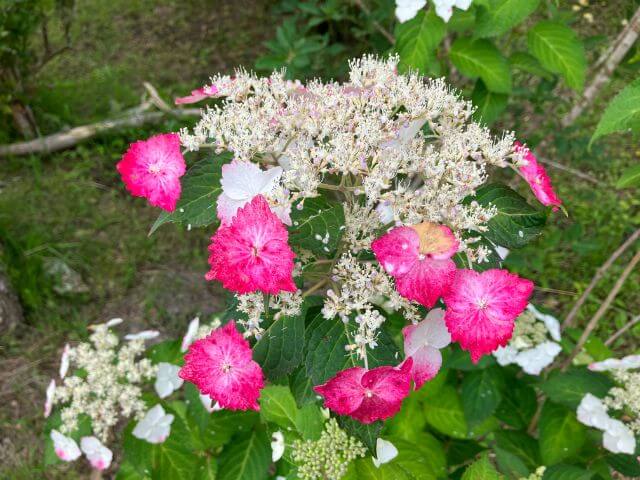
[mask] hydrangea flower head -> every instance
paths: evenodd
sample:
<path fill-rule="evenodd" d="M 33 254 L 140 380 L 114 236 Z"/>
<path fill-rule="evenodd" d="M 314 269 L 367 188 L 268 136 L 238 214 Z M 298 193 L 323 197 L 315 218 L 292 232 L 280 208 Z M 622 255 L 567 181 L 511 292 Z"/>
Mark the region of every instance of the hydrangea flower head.
<path fill-rule="evenodd" d="M 223 407 L 232 410 L 260 410 L 257 400 L 264 385 L 263 373 L 260 367 L 252 358 L 252 351 L 248 343 L 236 328 L 235 324 L 232 320 L 224 326 L 215 330 L 205 338 L 194 342 L 185 356 L 185 363 L 180 372 L 180 377 L 195 384 L 201 393 L 208 395 Z"/>
<path fill-rule="evenodd" d="M 282 167 L 274 167 L 262 172 L 259 166 L 252 162 L 236 160 L 223 166 L 222 171 L 221 185 L 223 190 L 217 201 L 217 215 L 223 224 L 230 224 L 238 209 L 243 207 L 257 195 L 266 195 L 273 191 L 279 181 L 283 171 Z M 284 223 L 291 224 L 289 212 L 285 210 L 280 218 Z"/>
<path fill-rule="evenodd" d="M 147 198 L 151 205 L 159 207 L 167 211 L 174 211 L 181 192 L 181 187 L 179 179 L 185 172 L 186 168 L 185 161 L 180 149 L 180 140 L 178 135 L 174 133 L 155 135 L 144 141 L 138 141 L 132 144 L 117 165 L 117 169 L 130 193 L 134 196 Z"/>
<path fill-rule="evenodd" d="M 314 391 L 323 396 L 325 407 L 341 415 L 348 415 L 365 424 L 391 417 L 399 411 L 403 400 L 410 392 L 412 360 L 408 358 L 400 367 L 384 366 L 368 370 L 361 367 L 353 367 L 339 372 L 332 378 L 324 384 L 314 387 Z"/>
<path fill-rule="evenodd" d="M 558 210 L 562 203 L 561 199 L 557 196 L 552 186 L 550 178 L 543 166 L 539 164 L 535 155 L 518 142 L 514 143 L 516 153 L 524 151 L 524 158 L 528 163 L 519 167 L 520 172 L 530 186 L 534 194 L 540 203 L 546 206 L 552 206 L 554 211 Z"/>
<path fill-rule="evenodd" d="M 211 268 L 206 276 L 207 280 L 217 280 L 222 282 L 224 288 L 243 294 L 258 291 L 266 293 L 277 294 L 283 291 L 295 292 L 297 289 L 292 276 L 295 255 L 288 244 L 288 232 L 278 217 L 271 211 L 267 201 L 259 194 L 249 203 L 239 210 L 229 226 L 222 225 L 213 237 L 209 250 L 209 263 Z"/>
<path fill-rule="evenodd" d="M 413 365 L 411 373 L 416 389 L 420 388 L 425 382 L 434 378 L 440 369 L 442 362 L 442 356 L 439 349 L 446 347 L 451 341 L 451 337 L 444 320 L 445 311 L 438 308 L 430 311 L 426 318 L 417 324 L 406 326 L 402 331 L 404 338 L 404 348 L 405 356 L 412 359 Z"/>
<path fill-rule="evenodd" d="M 455 264 L 451 258 L 457 251 L 459 243 L 448 227 L 430 222 L 425 222 L 411 227 L 397 227 L 374 241 L 371 247 L 378 260 L 387 273 L 395 278 L 397 291 L 406 298 L 417 302 L 430 309 L 437 301 L 449 288 L 454 279 L 456 268 Z"/>
<path fill-rule="evenodd" d="M 533 282 L 501 269 L 491 269 L 481 273 L 466 269 L 457 271 L 454 282 L 443 298 L 446 305 L 445 321 L 453 340 L 458 341 L 463 349 L 470 351 L 472 361 L 476 364 L 483 355 L 490 353 L 500 346 L 505 346 L 511 337 L 513 332 L 515 319 L 523 312 L 533 291 Z"/>

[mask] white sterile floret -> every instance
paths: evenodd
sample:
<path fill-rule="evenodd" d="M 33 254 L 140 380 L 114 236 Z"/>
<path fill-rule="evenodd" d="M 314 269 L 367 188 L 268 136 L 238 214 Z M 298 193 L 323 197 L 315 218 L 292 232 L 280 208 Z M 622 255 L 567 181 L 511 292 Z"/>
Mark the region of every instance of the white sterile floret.
<path fill-rule="evenodd" d="M 181 352 L 186 352 L 191 344 L 196 340 L 197 334 L 200 326 L 200 322 L 199 317 L 194 317 L 196 318 L 192 319 L 188 326 L 187 332 L 186 332 L 181 344 Z"/>
<path fill-rule="evenodd" d="M 632 369 L 640 368 L 640 355 L 630 355 L 619 359 L 611 358 L 603 361 L 591 363 L 588 368 L 593 371 L 627 370 Z"/>
<path fill-rule="evenodd" d="M 92 467 L 98 470 L 105 470 L 110 466 L 113 456 L 112 451 L 101 443 L 96 437 L 90 436 L 81 438 L 80 448 L 86 456 Z"/>
<path fill-rule="evenodd" d="M 69 360 L 70 348 L 69 344 L 66 344 L 63 350 L 63 352 L 61 358 L 59 370 L 59 374 L 61 379 L 64 379 L 68 371 L 69 367 Z"/>
<path fill-rule="evenodd" d="M 603 445 L 605 448 L 613 453 L 633 454 L 635 451 L 636 443 L 633 431 L 622 422 L 615 419 L 610 419 L 604 431 L 603 438 Z"/>
<path fill-rule="evenodd" d="M 396 7 L 395 12 L 396 16 L 401 23 L 405 22 L 414 18 L 421 9 L 424 8 L 427 2 L 426 0 L 396 0 Z"/>
<path fill-rule="evenodd" d="M 577 410 L 577 417 L 580 422 L 584 424 L 601 430 L 605 429 L 611 419 L 608 414 L 606 407 L 602 401 L 602 400 L 589 393 L 582 398 Z"/>
<path fill-rule="evenodd" d="M 277 462 L 282 457 L 284 453 L 285 447 L 284 437 L 281 431 L 277 431 L 272 434 L 271 438 L 272 460 L 273 462 Z"/>
<path fill-rule="evenodd" d="M 552 363 L 556 356 L 560 353 L 562 349 L 560 345 L 554 342 L 547 341 L 537 345 L 533 348 L 521 351 L 516 357 L 515 362 L 517 364 L 527 373 L 531 375 L 539 375 L 543 369 Z"/>
<path fill-rule="evenodd" d="M 183 385 L 183 379 L 178 376 L 181 367 L 164 362 L 160 362 L 157 366 L 157 373 L 154 387 L 157 393 L 160 398 L 166 398 Z"/>
<path fill-rule="evenodd" d="M 372 458 L 374 465 L 378 468 L 383 464 L 387 463 L 394 459 L 398 455 L 398 451 L 394 444 L 389 441 L 385 440 L 379 437 L 376 442 L 376 456 Z"/>
<path fill-rule="evenodd" d="M 81 452 L 75 440 L 62 434 L 55 429 L 50 431 L 50 437 L 53 442 L 54 451 L 61 460 L 68 462 L 74 461 L 81 456 Z"/>
<path fill-rule="evenodd" d="M 169 435 L 174 417 L 172 414 L 166 414 L 162 406 L 159 404 L 149 410 L 146 414 L 143 419 L 139 421 L 132 432 L 135 437 L 150 443 L 156 444 L 164 442 Z"/>
<path fill-rule="evenodd" d="M 472 2 L 472 0 L 433 0 L 437 15 L 441 17 L 447 23 L 451 17 L 453 13 L 453 6 L 463 10 L 467 10 Z"/>
<path fill-rule="evenodd" d="M 153 339 L 159 336 L 160 332 L 153 330 L 147 330 L 139 332 L 125 335 L 125 340 L 148 340 Z"/>
<path fill-rule="evenodd" d="M 44 408 L 44 417 L 47 418 L 51 413 L 54 403 L 56 388 L 56 383 L 54 379 L 52 379 L 49 384 L 46 390 L 46 398 Z"/>

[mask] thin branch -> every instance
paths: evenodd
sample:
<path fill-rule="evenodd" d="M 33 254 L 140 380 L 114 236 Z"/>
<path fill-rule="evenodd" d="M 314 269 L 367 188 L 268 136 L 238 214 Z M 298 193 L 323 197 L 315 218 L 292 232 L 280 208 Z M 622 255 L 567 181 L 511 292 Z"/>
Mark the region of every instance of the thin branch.
<path fill-rule="evenodd" d="M 575 320 L 576 315 L 596 285 L 606 272 L 617 259 L 621 255 L 640 237 L 640 229 L 638 229 L 617 249 L 612 254 L 602 266 L 598 268 L 589 285 L 574 305 L 562 324 L 562 328 L 565 329 L 572 326 Z"/>
<path fill-rule="evenodd" d="M 588 181 L 597 185 L 603 186 L 607 186 L 607 184 L 588 174 L 578 170 L 572 168 L 560 163 L 542 157 L 538 157 L 539 161 L 546 164 L 558 169 L 571 173 L 573 175 Z"/>
<path fill-rule="evenodd" d="M 395 44 L 395 37 L 387 30 L 377 21 L 373 19 L 371 19 L 373 25 L 392 45 Z M 369 17 L 371 17 L 371 11 L 362 0 L 354 0 L 354 2 L 360 9 L 363 13 Z"/>
<path fill-rule="evenodd" d="M 325 284 L 329 282 L 329 278 L 325 277 L 325 278 L 321 280 L 314 285 L 310 287 L 307 291 L 304 292 L 302 296 L 306 297 L 323 287 Z"/>
<path fill-rule="evenodd" d="M 602 88 L 610 79 L 613 72 L 635 42 L 638 37 L 640 29 L 640 7 L 616 39 L 611 49 L 605 52 L 606 60 L 601 59 L 596 63 L 601 66 L 592 81 L 586 88 L 582 97 L 578 102 L 562 120 L 561 125 L 566 127 L 572 124 L 594 100 Z"/>
<path fill-rule="evenodd" d="M 582 349 L 588 338 L 597 325 L 599 321 L 606 312 L 633 270 L 640 261 L 640 250 L 638 250 L 615 283 L 605 300 L 596 313 L 587 325 L 572 352 L 564 362 L 561 368 L 563 371 L 567 369 L 575 357 Z"/>
<path fill-rule="evenodd" d="M 604 342 L 605 346 L 609 346 L 615 342 L 618 338 L 629 330 L 634 326 L 640 322 L 640 315 L 636 315 L 631 321 L 627 323 L 612 335 Z"/>

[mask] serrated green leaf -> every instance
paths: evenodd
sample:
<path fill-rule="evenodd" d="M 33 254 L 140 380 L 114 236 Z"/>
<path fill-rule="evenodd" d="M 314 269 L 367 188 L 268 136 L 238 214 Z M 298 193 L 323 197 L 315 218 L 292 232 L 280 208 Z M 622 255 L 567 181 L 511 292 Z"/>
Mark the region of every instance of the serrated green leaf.
<path fill-rule="evenodd" d="M 253 352 L 254 360 L 260 364 L 267 378 L 275 379 L 291 373 L 303 361 L 305 329 L 305 321 L 303 313 L 297 316 L 283 316 L 272 323 L 254 347 Z"/>
<path fill-rule="evenodd" d="M 503 35 L 523 21 L 536 10 L 539 4 L 539 0 L 490 0 L 487 7 L 480 8 L 477 17 L 476 25 L 474 31 L 474 35 L 479 38 L 486 37 L 493 37 Z"/>
<path fill-rule="evenodd" d="M 495 414 L 498 419 L 510 426 L 517 429 L 524 429 L 528 427 L 537 407 L 537 399 L 535 390 L 527 385 L 520 384 L 516 384 L 511 387 L 508 395 L 504 395 L 502 401 Z M 511 385 L 510 381 L 506 382 Z"/>
<path fill-rule="evenodd" d="M 520 458 L 512 453 L 497 446 L 492 449 L 495 454 L 495 458 L 499 471 L 506 475 L 509 479 L 516 479 L 527 478 L 531 472 L 531 471 Z"/>
<path fill-rule="evenodd" d="M 626 476 L 633 477 L 640 477 L 640 464 L 635 455 L 619 454 L 610 454 L 605 457 L 606 462 L 615 470 Z"/>
<path fill-rule="evenodd" d="M 449 53 L 451 61 L 462 74 L 471 78 L 481 78 L 488 90 L 497 93 L 507 94 L 511 92 L 512 84 L 510 68 L 507 60 L 493 44 L 487 40 L 482 39 L 478 40 L 472 40 L 468 38 L 461 37 L 454 42 Z"/>
<path fill-rule="evenodd" d="M 260 414 L 264 421 L 268 422 L 272 422 L 285 429 L 296 429 L 297 415 L 298 410 L 293 396 L 287 386 L 277 385 L 271 385 L 266 387 L 261 391 L 260 400 Z"/>
<path fill-rule="evenodd" d="M 314 387 L 311 377 L 307 374 L 306 365 L 303 365 L 290 375 L 290 387 L 298 406 L 301 407 L 316 400 L 316 395 L 312 388 Z"/>
<path fill-rule="evenodd" d="M 540 465 L 540 454 L 538 444 L 535 439 L 524 432 L 520 431 L 505 430 L 495 432 L 495 440 L 498 447 L 516 456 L 523 461 L 527 468 L 533 471 Z"/>
<path fill-rule="evenodd" d="M 500 93 L 490 92 L 485 86 L 482 80 L 478 79 L 472 93 L 472 102 L 476 108 L 472 117 L 477 121 L 489 125 L 495 121 L 507 106 L 508 100 L 508 95 Z"/>
<path fill-rule="evenodd" d="M 515 52 L 509 57 L 509 61 L 512 67 L 548 80 L 552 79 L 552 74 L 542 66 L 536 58 L 525 52 Z"/>
<path fill-rule="evenodd" d="M 421 399 L 418 395 L 418 392 L 414 391 L 403 401 L 401 410 L 387 422 L 386 427 L 387 432 L 397 438 L 402 438 L 411 441 L 415 441 L 422 433 L 426 424 L 426 419 L 423 410 Z"/>
<path fill-rule="evenodd" d="M 572 409 L 578 408 L 577 407 L 584 396 L 589 393 L 601 398 L 605 396 L 614 385 L 613 381 L 605 374 L 591 371 L 585 368 L 575 368 L 565 372 L 555 371 L 544 381 L 537 385 L 551 400 Z"/>
<path fill-rule="evenodd" d="M 210 447 L 218 447 L 227 444 L 234 435 L 242 435 L 252 430 L 252 429 L 259 420 L 259 416 L 257 412 L 237 412 L 225 410 L 211 412 L 204 436 L 206 444 Z"/>
<path fill-rule="evenodd" d="M 460 397 L 455 388 L 446 384 L 430 402 L 425 403 L 424 408 L 425 417 L 429 425 L 439 432 L 450 437 L 463 439 L 467 437 L 468 429 Z"/>
<path fill-rule="evenodd" d="M 542 479 L 545 480 L 588 480 L 594 477 L 595 472 L 590 472 L 576 466 L 563 464 L 557 464 L 559 465 L 554 465 L 546 469 Z"/>
<path fill-rule="evenodd" d="M 412 19 L 404 23 L 398 23 L 395 32 L 396 41 L 395 48 L 400 57 L 399 71 L 404 72 L 410 69 L 416 70 L 423 74 L 431 73 L 430 66 L 437 61 L 435 53 L 436 49 L 446 34 L 446 27 L 444 21 L 431 10 L 426 13 L 423 9 Z"/>
<path fill-rule="evenodd" d="M 464 378 L 461 391 L 463 409 L 469 429 L 472 429 L 483 422 L 494 413 L 501 401 L 502 397 L 502 389 L 501 378 L 496 368 L 489 368 L 472 372 Z"/>
<path fill-rule="evenodd" d="M 461 480 L 499 480 L 503 478 L 490 461 L 487 453 L 484 453 L 482 456 L 467 468 L 461 478 Z"/>
<path fill-rule="evenodd" d="M 615 187 L 619 189 L 635 187 L 640 187 L 640 165 L 636 165 L 626 169 L 618 180 Z"/>
<path fill-rule="evenodd" d="M 321 256 L 326 256 L 335 250 L 342 236 L 342 231 L 345 221 L 343 207 L 338 203 L 331 203 L 322 197 L 304 199 L 303 209 L 298 209 L 299 203 L 294 206 L 291 213 L 292 224 L 289 237 L 290 243 L 308 249 Z"/>
<path fill-rule="evenodd" d="M 601 137 L 613 133 L 617 133 L 629 131 L 636 132 L 640 129 L 640 79 L 637 79 L 629 84 L 612 99 L 605 110 L 590 141 L 591 144 Z M 637 177 L 640 173 L 640 169 L 635 167 L 636 184 L 638 182 Z"/>
<path fill-rule="evenodd" d="M 176 223 L 186 226 L 197 227 L 209 225 L 217 221 L 216 201 L 222 189 L 220 182 L 222 165 L 229 162 L 232 154 L 225 153 L 209 158 L 201 160 L 192 166 L 181 179 L 182 190 L 180 199 L 177 204 L 176 209 L 172 212 L 163 211 L 150 229 L 149 235 L 153 234 L 159 227 L 166 223 Z"/>
<path fill-rule="evenodd" d="M 385 464 L 377 468 L 373 463 L 371 457 L 360 458 L 352 462 L 349 466 L 347 473 L 342 478 L 342 480 L 412 480 L 413 477 L 410 477 L 396 465 L 392 463 Z M 433 480 L 429 478 L 424 480 Z"/>
<path fill-rule="evenodd" d="M 348 416 L 338 416 L 337 419 L 340 427 L 350 435 L 360 440 L 369 450 L 372 455 L 375 455 L 376 442 L 383 425 L 383 421 L 378 421 L 368 424 L 364 424 Z"/>
<path fill-rule="evenodd" d="M 497 184 L 488 184 L 477 190 L 475 200 L 481 205 L 487 207 L 493 204 L 497 209 L 497 214 L 491 218 L 487 224 L 488 230 L 483 235 L 494 243 L 509 248 L 519 248 L 523 247 L 540 234 L 546 222 L 546 215 L 544 211 L 538 210 L 530 206 L 523 197 L 505 185 Z"/>
<path fill-rule="evenodd" d="M 314 404 L 306 404 L 298 411 L 296 419 L 296 429 L 301 435 L 303 439 L 317 440 L 320 436 L 324 428 L 325 420 L 318 406 Z"/>
<path fill-rule="evenodd" d="M 490 355 L 483 356 L 477 363 L 472 363 L 469 352 L 462 350 L 458 345 L 454 345 L 449 348 L 442 351 L 443 355 L 443 368 L 468 371 L 480 370 L 497 364 L 494 357 Z"/>
<path fill-rule="evenodd" d="M 451 440 L 448 443 L 447 453 L 446 451 L 448 465 L 454 466 L 471 463 L 471 460 L 475 458 L 484 448 L 477 442 L 469 440 Z"/>
<path fill-rule="evenodd" d="M 268 437 L 265 432 L 253 430 L 249 435 L 244 438 L 238 438 L 228 445 L 221 453 L 219 457 L 219 469 L 218 480 L 264 480 L 268 478 L 268 471 L 271 460 L 271 451 Z"/>
<path fill-rule="evenodd" d="M 392 462 L 412 478 L 420 479 L 427 478 L 443 478 L 446 474 L 446 469 L 447 465 L 445 452 L 443 446 L 433 435 L 423 432 L 410 441 L 405 439 L 394 437 L 390 437 L 389 439 L 399 451 L 398 456 Z"/>
<path fill-rule="evenodd" d="M 539 424 L 539 441 L 541 457 L 544 465 L 550 466 L 575 456 L 580 450 L 586 439 L 586 428 L 576 418 L 575 412 L 560 405 L 547 400 L 542 409 Z"/>
<path fill-rule="evenodd" d="M 568 86 L 577 91 L 583 91 L 587 66 L 584 46 L 572 29 L 563 24 L 545 20 L 539 22 L 528 31 L 527 43 L 530 53 L 539 60 L 543 67 L 552 72 L 562 75 Z"/>

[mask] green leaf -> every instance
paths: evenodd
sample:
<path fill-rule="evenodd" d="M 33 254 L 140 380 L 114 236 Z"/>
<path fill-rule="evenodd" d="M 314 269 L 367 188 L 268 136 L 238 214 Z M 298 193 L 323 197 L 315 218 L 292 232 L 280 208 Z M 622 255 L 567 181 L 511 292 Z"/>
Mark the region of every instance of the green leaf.
<path fill-rule="evenodd" d="M 393 462 L 402 470 L 411 477 L 418 478 L 443 478 L 446 474 L 447 465 L 445 452 L 443 446 L 435 437 L 430 434 L 423 432 L 418 435 L 414 440 L 408 441 L 404 439 L 393 437 L 388 439 L 398 448 L 399 454 Z"/>
<path fill-rule="evenodd" d="M 241 435 L 252 430 L 252 429 L 259 419 L 257 412 L 238 412 L 222 410 L 220 411 L 212 412 L 206 428 L 205 437 L 206 444 L 210 447 L 218 447 L 226 444 L 236 435 Z"/>
<path fill-rule="evenodd" d="M 504 395 L 502 401 L 495 414 L 498 419 L 510 426 L 517 429 L 525 429 L 529 425 L 537 407 L 537 399 L 535 390 L 529 386 L 517 383 L 512 385 L 511 381 L 506 381 L 510 386 L 508 395 Z"/>
<path fill-rule="evenodd" d="M 640 187 L 640 165 L 635 165 L 626 169 L 618 180 L 616 184 L 616 188 L 620 189 L 634 187 Z"/>
<path fill-rule="evenodd" d="M 159 227 L 166 223 L 176 223 L 186 226 L 197 227 L 209 225 L 217 221 L 216 201 L 222 189 L 220 182 L 222 165 L 229 162 L 232 154 L 224 153 L 223 154 L 201 160 L 192 166 L 181 179 L 182 191 L 181 196 L 174 211 L 170 212 L 163 211 L 159 216 L 151 228 L 149 235 L 153 234 Z"/>
<path fill-rule="evenodd" d="M 586 394 L 590 393 L 600 398 L 604 397 L 607 393 L 614 385 L 613 381 L 605 374 L 597 372 L 593 372 L 585 368 L 575 368 L 565 372 L 555 371 L 544 381 L 537 385 L 552 401 L 564 405 L 569 408 L 575 409 Z"/>
<path fill-rule="evenodd" d="M 267 378 L 274 379 L 284 376 L 290 373 L 303 361 L 304 353 L 305 319 L 303 313 L 296 316 L 283 316 L 272 323 L 254 347 L 253 352 L 254 360 L 260 364 Z"/>
<path fill-rule="evenodd" d="M 358 439 L 368 448 L 372 455 L 375 455 L 376 442 L 383 425 L 383 421 L 378 421 L 368 424 L 364 424 L 348 416 L 338 416 L 337 419 L 340 427 L 350 435 Z"/>
<path fill-rule="evenodd" d="M 395 437 L 411 441 L 415 441 L 423 432 L 426 425 L 426 419 L 423 410 L 421 399 L 418 395 L 418 392 L 414 391 L 403 401 L 401 410 L 386 423 L 386 431 Z"/>
<path fill-rule="evenodd" d="M 536 10 L 539 4 L 539 0 L 489 0 L 488 7 L 479 9 L 474 34 L 477 38 L 499 36 L 504 34 L 523 21 Z"/>
<path fill-rule="evenodd" d="M 608 105 L 603 114 L 590 141 L 591 144 L 601 137 L 613 133 L 617 133 L 629 131 L 636 132 L 640 129 L 640 79 L 637 79 L 628 85 L 614 97 Z M 636 179 L 640 171 L 636 166 L 635 175 Z"/>
<path fill-rule="evenodd" d="M 305 365 L 302 365 L 289 377 L 291 390 L 296 400 L 297 405 L 301 407 L 316 400 L 316 395 L 313 389 L 314 385 L 311 378 L 307 373 Z"/>
<path fill-rule="evenodd" d="M 483 235 L 495 244 L 510 248 L 519 248 L 523 247 L 540 234 L 546 222 L 546 213 L 530 206 L 523 197 L 505 185 L 497 184 L 488 184 L 477 190 L 475 200 L 481 205 L 487 207 L 493 204 L 497 209 L 497 214 L 491 218 L 487 224 L 489 230 Z"/>
<path fill-rule="evenodd" d="M 596 472 L 590 472 L 576 466 L 563 464 L 557 464 L 559 465 L 554 465 L 546 469 L 542 479 L 545 480 L 590 480 Z"/>
<path fill-rule="evenodd" d="M 521 459 L 517 456 L 508 451 L 496 446 L 493 449 L 495 455 L 495 459 L 499 470 L 509 478 L 519 479 L 528 477 L 531 471 Z"/>
<path fill-rule="evenodd" d="M 586 59 L 584 46 L 573 30 L 565 25 L 551 21 L 544 20 L 539 22 L 529 30 L 527 39 L 529 52 L 539 60 L 542 66 L 551 72 L 562 75 L 568 86 L 577 91 L 582 91 L 584 86 L 586 70 Z"/>
<path fill-rule="evenodd" d="M 296 429 L 297 415 L 298 410 L 293 396 L 287 386 L 275 385 L 266 386 L 261 392 L 260 399 L 260 414 L 264 421 L 268 422 L 272 422 L 285 429 Z"/>
<path fill-rule="evenodd" d="M 618 454 L 610 454 L 605 457 L 606 462 L 615 470 L 626 476 L 633 477 L 640 477 L 640 463 L 634 455 Z"/>
<path fill-rule="evenodd" d="M 509 61 L 512 67 L 534 75 L 536 75 L 548 80 L 552 79 L 552 74 L 542 66 L 536 58 L 525 52 L 515 52 L 510 56 Z"/>
<path fill-rule="evenodd" d="M 345 222 L 343 207 L 340 203 L 331 203 L 322 197 L 304 199 L 303 208 L 298 210 L 299 202 L 294 206 L 291 213 L 292 224 L 289 237 L 291 243 L 310 250 L 319 255 L 326 256 L 336 249 L 342 235 L 342 228 Z"/>
<path fill-rule="evenodd" d="M 487 453 L 484 453 L 481 457 L 467 468 L 461 478 L 461 480 L 498 480 L 503 478 L 490 461 Z"/>
<path fill-rule="evenodd" d="M 199 480 L 215 480 L 217 477 L 218 469 L 218 465 L 216 459 L 207 457 L 202 460 L 199 464 L 196 470 L 196 478 Z"/>
<path fill-rule="evenodd" d="M 484 450 L 484 449 L 481 445 L 474 441 L 466 440 L 452 440 L 448 442 L 448 446 L 446 454 L 447 456 L 447 462 L 450 466 L 454 466 L 471 463 L 471 462 L 478 454 Z"/>
<path fill-rule="evenodd" d="M 342 476 L 342 480 L 409 480 L 414 479 L 404 472 L 396 465 L 392 462 L 383 465 L 378 468 L 374 466 L 371 457 L 360 458 L 350 463 L 346 476 Z M 425 480 L 432 480 L 432 478 L 426 477 Z"/>
<path fill-rule="evenodd" d="M 466 422 L 461 400 L 455 388 L 446 384 L 430 402 L 425 403 L 424 408 L 425 416 L 428 424 L 439 432 L 450 437 L 463 439 L 467 437 L 468 428 Z"/>
<path fill-rule="evenodd" d="M 544 465 L 549 466 L 570 458 L 576 455 L 580 450 L 586 439 L 586 427 L 577 421 L 574 411 L 567 409 L 561 405 L 546 400 L 542 410 L 539 423 L 539 440 L 541 457 Z"/>
<path fill-rule="evenodd" d="M 263 480 L 268 478 L 268 470 L 271 463 L 271 451 L 268 437 L 265 432 L 253 430 L 249 435 L 244 438 L 239 438 L 227 446 L 221 453 L 219 457 L 219 474 L 217 480 Z"/>
<path fill-rule="evenodd" d="M 535 470 L 540 464 L 540 455 L 538 445 L 535 439 L 522 431 L 504 430 L 495 432 L 495 438 L 497 446 L 506 451 L 516 456 L 524 462 L 528 469 Z"/>
<path fill-rule="evenodd" d="M 483 39 L 477 40 L 461 37 L 454 42 L 450 51 L 450 58 L 452 62 L 461 73 L 471 78 L 481 78 L 488 90 L 497 93 L 502 93 L 507 94 L 511 92 L 512 83 L 510 70 L 508 61 L 492 43 Z"/>
<path fill-rule="evenodd" d="M 475 120 L 489 125 L 495 121 L 507 106 L 508 100 L 508 95 L 500 93 L 489 92 L 481 79 L 476 80 L 475 87 L 472 93 L 472 101 L 476 109 L 473 115 Z"/>
<path fill-rule="evenodd" d="M 496 368 L 489 368 L 472 372 L 464 378 L 461 391 L 463 408 L 468 426 L 471 429 L 480 424 L 492 415 L 496 410 L 501 401 L 502 397 L 501 391 L 502 387 L 500 373 Z"/>
<path fill-rule="evenodd" d="M 181 365 L 183 362 L 184 352 L 181 351 L 181 342 L 178 340 L 166 340 L 150 347 L 148 355 L 152 362 L 152 363 L 157 364 L 161 362 L 165 362 L 177 365 Z"/>
<path fill-rule="evenodd" d="M 435 53 L 436 49 L 446 34 L 446 27 L 444 21 L 436 15 L 432 9 L 427 12 L 422 10 L 412 19 L 404 23 L 397 23 L 395 31 L 396 42 L 395 47 L 400 57 L 399 69 L 402 73 L 410 69 L 416 70 L 423 74 L 429 73 L 431 65 L 437 61 Z"/>
<path fill-rule="evenodd" d="M 318 406 L 314 404 L 308 404 L 299 409 L 296 419 L 296 428 L 304 440 L 309 439 L 314 440 L 318 439 L 323 431 L 325 420 Z"/>

